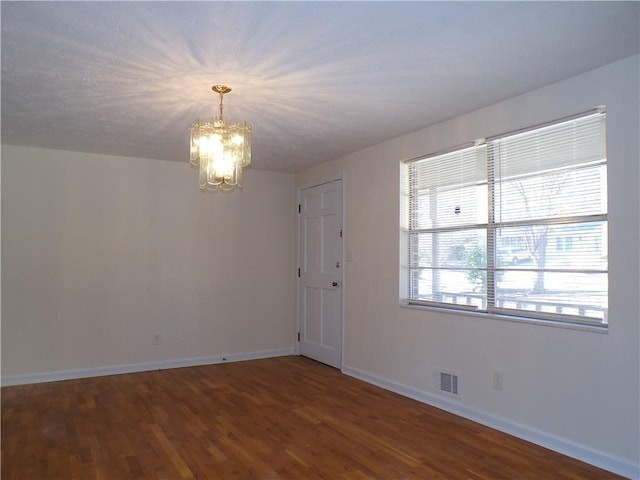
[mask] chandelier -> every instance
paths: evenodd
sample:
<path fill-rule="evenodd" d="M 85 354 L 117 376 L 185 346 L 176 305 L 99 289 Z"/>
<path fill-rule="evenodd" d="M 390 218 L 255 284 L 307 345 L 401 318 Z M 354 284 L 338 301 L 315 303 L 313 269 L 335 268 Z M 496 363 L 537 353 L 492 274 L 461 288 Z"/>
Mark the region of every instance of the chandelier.
<path fill-rule="evenodd" d="M 213 85 L 212 90 L 220 95 L 219 116 L 210 121 L 197 121 L 192 124 L 190 130 L 190 163 L 195 166 L 199 166 L 199 182 L 201 190 L 228 191 L 242 187 L 242 169 L 248 166 L 251 162 L 251 127 L 246 122 L 240 123 L 231 123 L 223 119 L 223 96 L 232 90 L 226 85 Z"/>

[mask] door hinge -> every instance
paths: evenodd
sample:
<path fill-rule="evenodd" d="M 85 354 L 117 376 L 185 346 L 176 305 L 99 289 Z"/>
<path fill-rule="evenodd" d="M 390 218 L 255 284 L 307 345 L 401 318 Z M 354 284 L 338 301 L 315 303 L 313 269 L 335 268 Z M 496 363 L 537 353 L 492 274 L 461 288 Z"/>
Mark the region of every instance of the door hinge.
<path fill-rule="evenodd" d="M 298 207 L 298 213 L 301 213 L 301 204 L 299 204 Z"/>
<path fill-rule="evenodd" d="M 342 238 L 343 236 L 343 231 L 341 228 L 339 232 L 339 237 Z"/>
<path fill-rule="evenodd" d="M 297 332 L 297 341 L 300 342 L 300 332 Z"/>
<path fill-rule="evenodd" d="M 299 279 L 301 275 L 301 270 L 302 269 L 298 268 L 298 275 Z"/>

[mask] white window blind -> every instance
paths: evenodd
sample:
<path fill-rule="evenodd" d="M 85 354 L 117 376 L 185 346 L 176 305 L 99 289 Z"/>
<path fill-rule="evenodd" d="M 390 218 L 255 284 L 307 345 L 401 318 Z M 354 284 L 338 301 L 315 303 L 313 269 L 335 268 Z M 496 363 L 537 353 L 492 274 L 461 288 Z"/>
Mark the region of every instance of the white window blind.
<path fill-rule="evenodd" d="M 604 111 L 585 115 L 517 133 L 489 139 L 486 143 L 414 161 L 408 164 L 409 217 L 408 222 L 408 302 L 413 303 L 477 310 L 499 314 L 573 323 L 606 325 L 608 298 L 606 157 Z"/>
<path fill-rule="evenodd" d="M 469 263 L 469 256 L 484 249 L 486 243 L 487 211 L 487 181 L 486 148 L 473 146 L 464 149 L 411 163 L 409 167 L 409 267 L 409 297 L 415 301 L 425 302 L 447 303 L 474 309 L 482 308 L 486 302 L 486 293 L 483 288 L 469 284 L 479 283 L 481 277 L 486 274 L 486 260 L 474 266 Z"/>

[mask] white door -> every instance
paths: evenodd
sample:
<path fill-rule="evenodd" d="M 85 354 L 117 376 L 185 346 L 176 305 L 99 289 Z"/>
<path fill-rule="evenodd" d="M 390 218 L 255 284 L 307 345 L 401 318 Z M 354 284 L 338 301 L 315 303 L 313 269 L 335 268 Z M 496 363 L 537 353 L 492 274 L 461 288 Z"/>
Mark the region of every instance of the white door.
<path fill-rule="evenodd" d="M 300 268 L 299 275 L 299 350 L 300 354 L 341 369 L 342 356 L 342 183 L 338 180 L 320 185 L 300 190 L 299 215 Z"/>

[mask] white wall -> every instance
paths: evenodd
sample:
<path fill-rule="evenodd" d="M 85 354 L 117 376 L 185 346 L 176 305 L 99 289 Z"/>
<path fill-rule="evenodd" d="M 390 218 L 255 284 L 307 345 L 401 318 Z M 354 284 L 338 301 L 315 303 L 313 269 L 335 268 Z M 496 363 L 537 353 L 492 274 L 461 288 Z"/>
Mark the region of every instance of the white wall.
<path fill-rule="evenodd" d="M 639 475 L 640 386 L 639 329 L 639 176 L 639 66 L 638 55 L 599 69 L 468 114 L 301 172 L 295 177 L 298 185 L 338 176 L 345 178 L 345 241 L 354 259 L 345 264 L 345 328 L 344 371 L 519 435 L 634 478 Z M 399 202 L 399 162 L 485 137 L 581 112 L 602 104 L 607 106 L 609 175 L 610 329 L 608 334 L 400 307 L 398 302 Z M 461 397 L 458 401 L 438 395 L 433 376 L 439 368 L 459 373 Z M 492 371 L 504 371 L 504 391 L 492 389 Z"/>
<path fill-rule="evenodd" d="M 174 360 L 227 355 L 236 358 L 259 352 L 293 351 L 295 326 L 295 260 L 290 253 L 295 250 L 295 191 L 293 175 L 247 169 L 244 190 L 226 195 L 198 191 L 197 170 L 184 163 L 106 156 L 10 146 L 3 145 L 2 158 L 2 378 L 72 370 L 99 369 L 116 365 L 161 364 L 169 367 Z M 161 334 L 161 345 L 151 344 L 155 333 Z"/>

